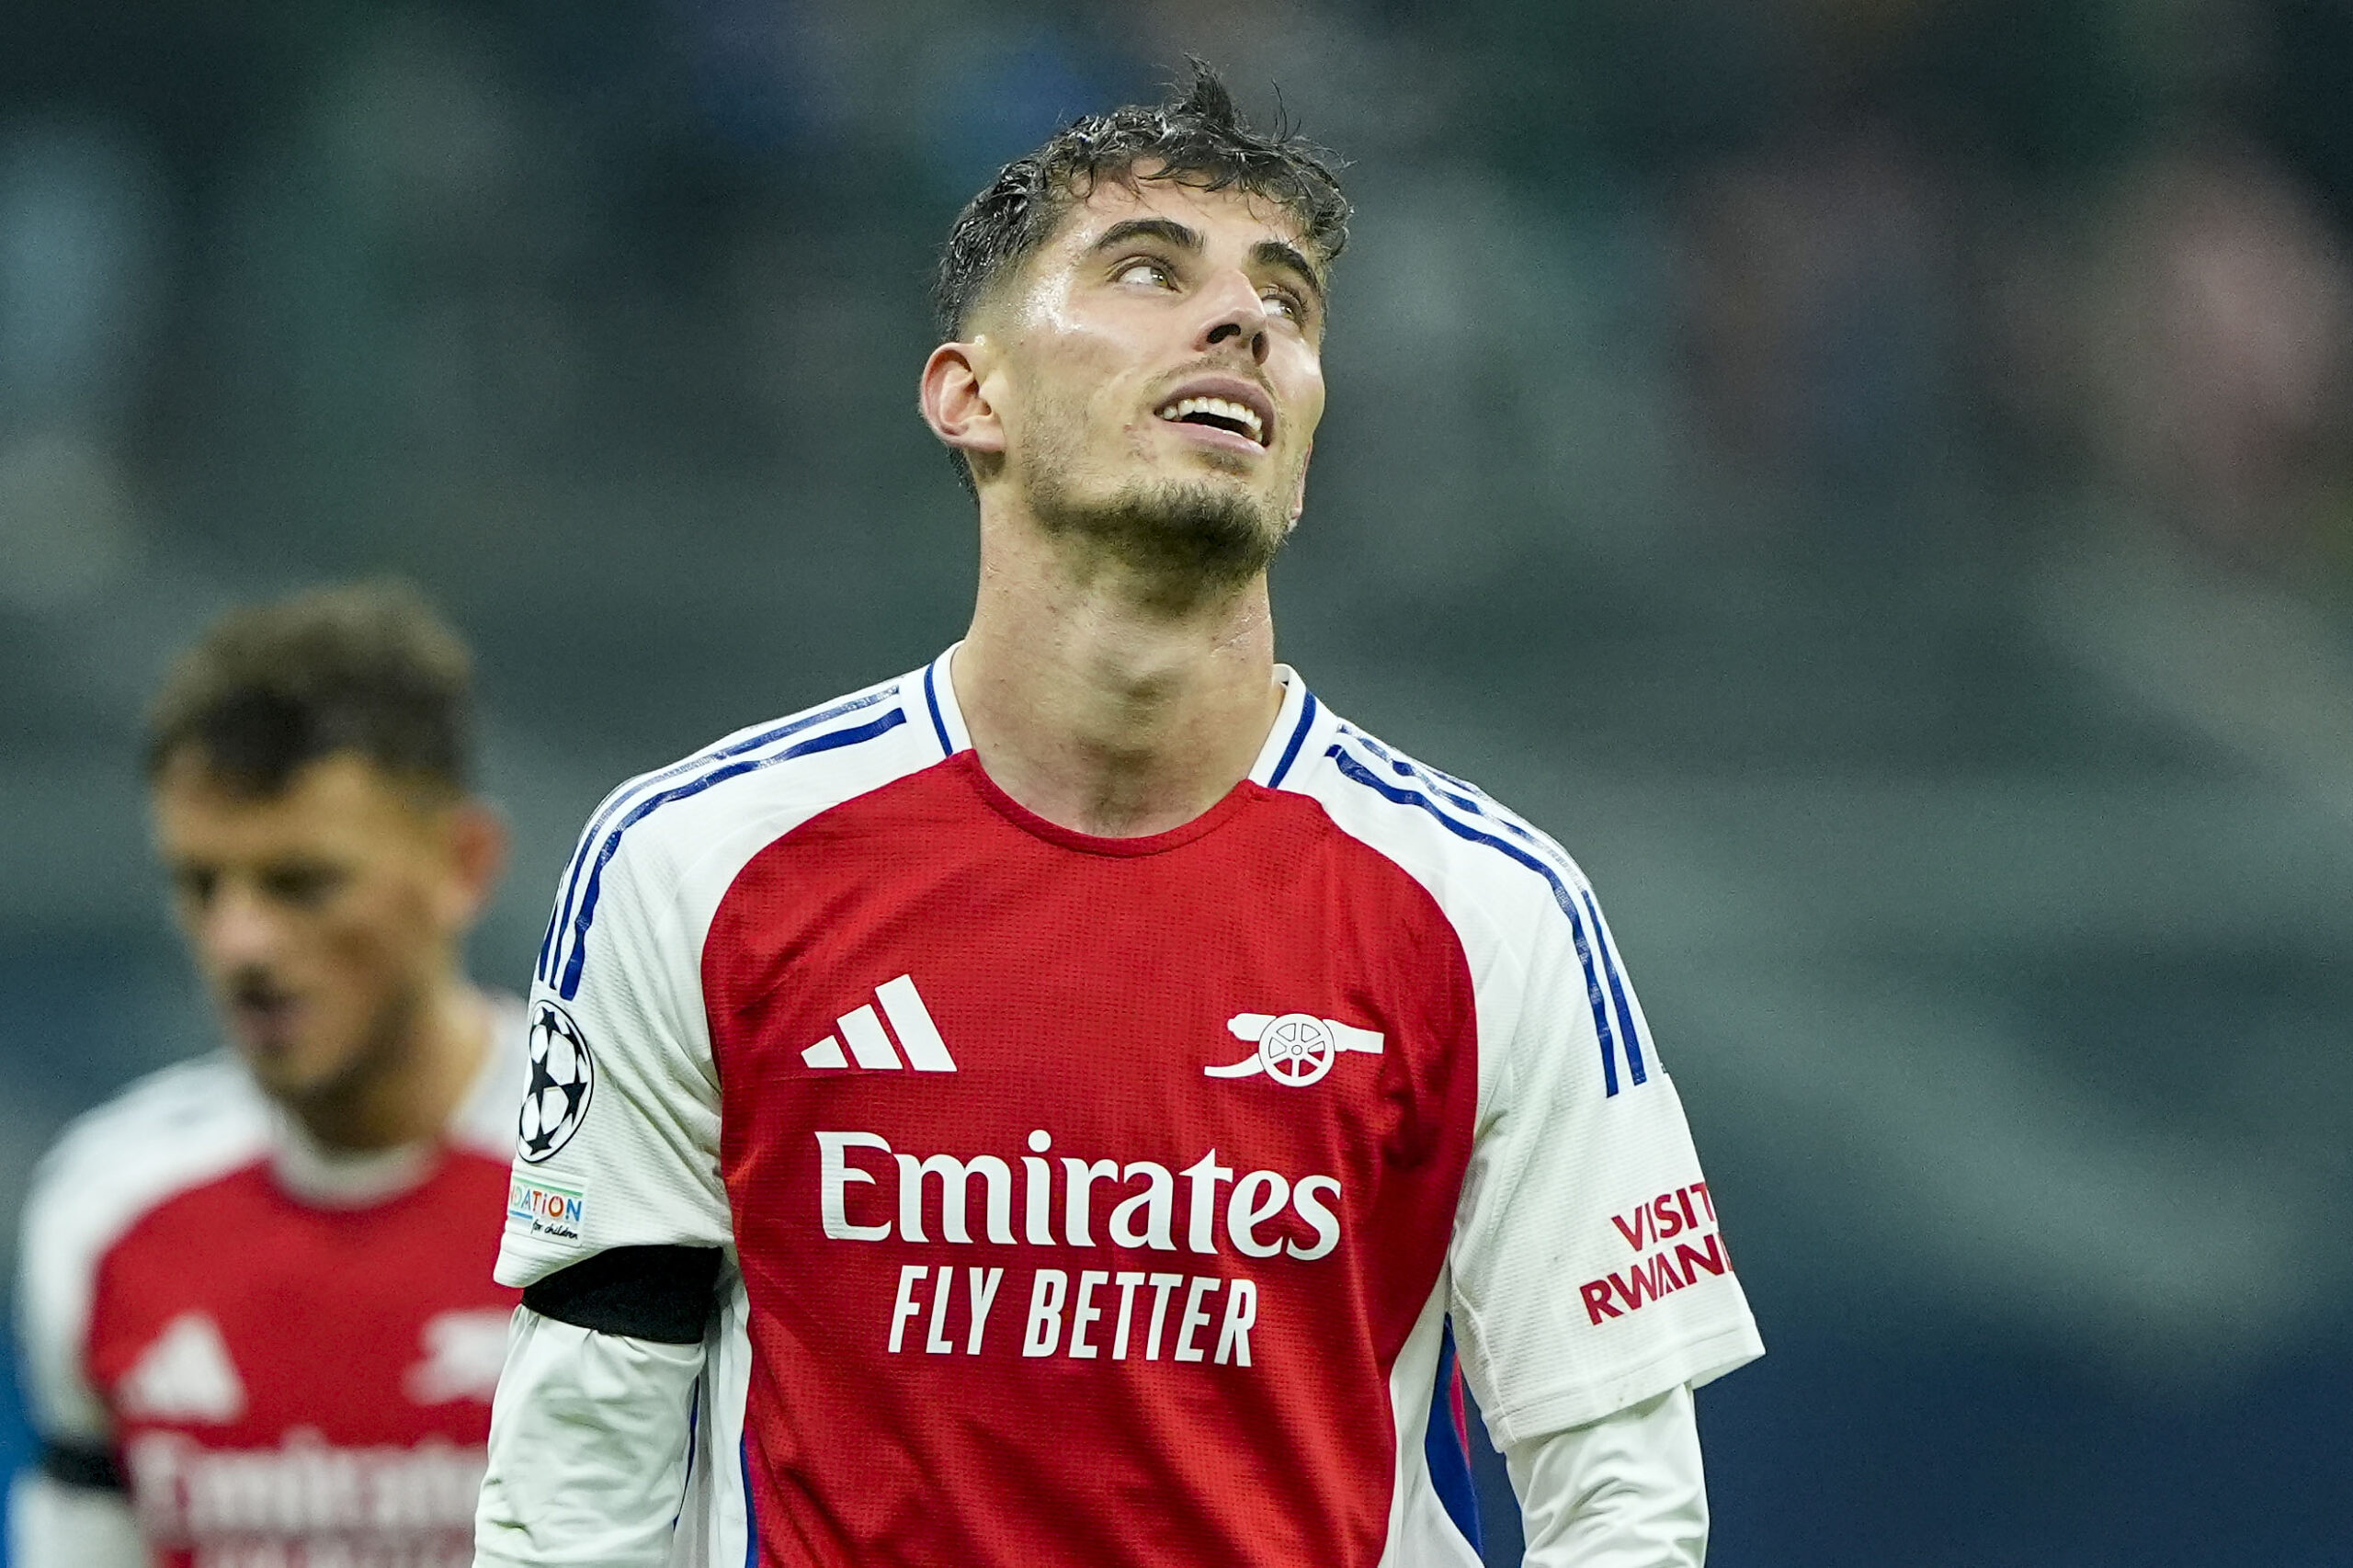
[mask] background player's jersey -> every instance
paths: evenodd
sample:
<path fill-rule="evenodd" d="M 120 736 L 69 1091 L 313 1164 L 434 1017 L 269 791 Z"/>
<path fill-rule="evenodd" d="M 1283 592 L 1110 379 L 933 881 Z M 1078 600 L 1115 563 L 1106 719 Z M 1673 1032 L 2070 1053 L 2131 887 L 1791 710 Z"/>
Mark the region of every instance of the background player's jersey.
<path fill-rule="evenodd" d="M 19 1322 L 36 1423 L 63 1479 L 123 1486 L 161 1568 L 460 1568 L 471 1562 L 471 1520 L 483 1465 L 489 1408 L 516 1293 L 490 1278 L 523 1074 L 521 1012 L 502 1005 L 494 1051 L 439 1147 L 354 1160 L 323 1155 L 268 1103 L 233 1057 L 220 1054 L 158 1072 L 74 1123 L 43 1162 L 25 1217 Z"/>
<path fill-rule="evenodd" d="M 1450 1320 L 1473 1391 L 1506 1442 L 1583 1424 L 1760 1353 L 1679 1108 L 1589 888 L 1563 852 L 1472 788 L 1407 760 L 1324 710 L 1288 669 L 1284 709 L 1250 778 L 1199 820 L 1151 838 L 1095 839 L 1039 820 L 993 785 L 968 747 L 943 658 L 927 669 L 795 719 L 750 731 L 617 791 L 594 816 L 558 899 L 531 1002 L 535 1069 L 499 1278 L 523 1285 L 608 1246 L 677 1244 L 733 1248 L 732 1298 L 714 1335 L 685 1560 L 741 1563 L 751 1529 L 766 1564 L 1476 1564 L 1442 1505 L 1425 1441 Z"/>

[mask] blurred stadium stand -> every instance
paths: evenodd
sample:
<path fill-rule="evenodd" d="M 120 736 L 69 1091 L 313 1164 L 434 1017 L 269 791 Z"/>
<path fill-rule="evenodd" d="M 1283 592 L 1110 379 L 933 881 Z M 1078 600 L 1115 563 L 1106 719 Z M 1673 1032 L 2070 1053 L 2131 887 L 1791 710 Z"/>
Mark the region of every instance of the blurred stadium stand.
<path fill-rule="evenodd" d="M 1506 0 L 1014 5 L 1007 0 L 485 0 L 399 6 L 19 2 L 0 9 L 0 1199 L 11 1218 L 30 1161 L 61 1120 L 142 1069 L 209 1044 L 147 869 L 134 758 L 138 710 L 165 653 L 231 600 L 362 571 L 410 573 L 476 638 L 487 685 L 491 784 L 520 829 L 518 870 L 477 953 L 483 976 L 519 986 L 570 835 L 605 786 L 735 726 L 917 663 L 961 630 L 974 558 L 967 506 L 912 411 L 928 250 L 963 194 L 1069 112 L 1145 91 L 1188 48 L 1348 153 L 1361 211 L 1327 355 L 1334 390 L 1304 529 L 1279 572 L 1284 652 L 1344 713 L 1509 800 L 1565 840 L 1603 892 L 1700 1138 L 1772 1355 L 1702 1396 L 1722 1562 L 1747 1568 L 2313 1568 L 2353 1562 L 2343 1402 L 2352 1388 L 2353 1050 L 2353 11 L 2328 0 Z M 1506 1490 L 1491 1524 L 1495 1562 L 1516 1561 Z"/>

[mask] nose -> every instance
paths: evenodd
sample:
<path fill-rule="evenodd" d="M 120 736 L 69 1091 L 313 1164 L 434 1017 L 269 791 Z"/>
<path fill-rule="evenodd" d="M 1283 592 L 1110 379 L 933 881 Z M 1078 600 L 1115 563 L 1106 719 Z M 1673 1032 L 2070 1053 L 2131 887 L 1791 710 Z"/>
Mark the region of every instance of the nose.
<path fill-rule="evenodd" d="M 200 916 L 198 937 L 209 961 L 219 970 L 233 971 L 267 963 L 276 955 L 279 924 L 253 889 L 232 885 L 222 888 Z"/>
<path fill-rule="evenodd" d="M 1205 295 L 1211 312 L 1201 338 L 1204 348 L 1212 348 L 1230 344 L 1238 346 L 1249 355 L 1254 364 L 1264 365 L 1269 350 L 1269 320 L 1267 305 L 1247 276 L 1237 269 L 1226 274 Z"/>

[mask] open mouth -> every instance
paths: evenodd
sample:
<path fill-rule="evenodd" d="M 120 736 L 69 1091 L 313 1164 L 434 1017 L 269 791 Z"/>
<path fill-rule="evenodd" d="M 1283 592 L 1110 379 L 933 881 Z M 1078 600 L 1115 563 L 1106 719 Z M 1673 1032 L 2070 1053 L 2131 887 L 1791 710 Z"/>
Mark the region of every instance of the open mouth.
<path fill-rule="evenodd" d="M 266 981 L 246 979 L 233 985 L 227 999 L 227 1010 L 239 1033 L 255 1045 L 280 1043 L 292 1028 L 301 1006 L 297 996 Z"/>
<path fill-rule="evenodd" d="M 1187 396 L 1173 401 L 1156 411 L 1156 417 L 1168 422 L 1200 425 L 1239 435 L 1262 447 L 1266 445 L 1266 421 L 1257 411 L 1242 403 L 1213 396 Z"/>

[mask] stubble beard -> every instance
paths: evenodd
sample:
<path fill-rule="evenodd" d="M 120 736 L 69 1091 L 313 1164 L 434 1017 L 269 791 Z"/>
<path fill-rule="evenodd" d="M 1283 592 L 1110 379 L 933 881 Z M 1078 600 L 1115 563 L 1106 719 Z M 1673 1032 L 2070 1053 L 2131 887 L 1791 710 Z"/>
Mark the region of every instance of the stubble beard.
<path fill-rule="evenodd" d="M 425 987 L 404 982 L 382 998 L 362 1024 L 348 1055 L 306 1074 L 287 1063 L 246 1061 L 268 1097 L 314 1126 L 351 1122 L 364 1117 L 369 1103 L 384 1084 L 413 1069 L 416 1057 L 416 1034 L 425 1012 Z"/>
<path fill-rule="evenodd" d="M 1066 482 L 1064 467 L 1050 453 L 1041 453 L 1029 487 L 1032 513 L 1048 534 L 1180 594 L 1235 589 L 1267 571 L 1290 533 L 1291 519 L 1240 483 L 1174 480 L 1142 482 L 1103 496 L 1081 495 Z"/>

